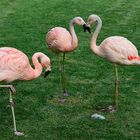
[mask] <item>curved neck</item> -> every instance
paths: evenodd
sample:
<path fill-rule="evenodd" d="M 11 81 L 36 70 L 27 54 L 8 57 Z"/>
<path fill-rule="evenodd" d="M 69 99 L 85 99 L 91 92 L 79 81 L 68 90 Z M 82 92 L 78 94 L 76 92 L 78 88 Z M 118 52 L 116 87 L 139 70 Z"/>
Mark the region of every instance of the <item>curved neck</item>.
<path fill-rule="evenodd" d="M 102 22 L 100 18 L 98 17 L 96 18 L 97 22 L 97 26 L 95 32 L 94 31 L 93 35 L 91 39 L 90 46 L 93 51 L 94 52 L 99 55 L 98 52 L 99 54 L 98 50 L 99 48 L 96 43 L 97 38 L 102 26 Z"/>
<path fill-rule="evenodd" d="M 73 49 L 76 49 L 78 44 L 78 40 L 74 29 L 74 24 L 73 19 L 70 23 L 70 31 L 72 39 L 71 46 Z"/>
<path fill-rule="evenodd" d="M 42 55 L 39 53 L 35 53 L 32 58 L 32 60 L 34 67 L 33 71 L 34 75 L 33 73 L 34 77 L 35 78 L 36 78 L 40 76 L 42 72 L 42 66 L 39 61 L 38 59 L 40 58 L 41 60 Z"/>

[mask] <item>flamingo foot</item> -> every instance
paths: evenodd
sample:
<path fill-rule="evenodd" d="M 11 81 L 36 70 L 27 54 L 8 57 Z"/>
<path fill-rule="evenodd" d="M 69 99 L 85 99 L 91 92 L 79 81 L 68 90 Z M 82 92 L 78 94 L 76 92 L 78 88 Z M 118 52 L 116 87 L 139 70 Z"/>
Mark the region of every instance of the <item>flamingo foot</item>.
<path fill-rule="evenodd" d="M 15 130 L 15 135 L 18 136 L 24 136 L 24 133 L 16 131 Z"/>
<path fill-rule="evenodd" d="M 70 95 L 66 92 L 68 91 L 64 91 L 63 97 L 64 96 L 66 97 Z"/>
<path fill-rule="evenodd" d="M 109 105 L 111 106 L 109 106 L 106 108 L 101 109 L 100 111 L 105 112 L 107 112 L 114 113 L 118 111 L 118 108 L 115 106 Z"/>
<path fill-rule="evenodd" d="M 58 101 L 61 103 L 67 102 L 66 101 L 67 99 L 66 98 L 70 95 L 66 92 L 68 91 L 64 91 L 62 97 L 60 97 Z"/>

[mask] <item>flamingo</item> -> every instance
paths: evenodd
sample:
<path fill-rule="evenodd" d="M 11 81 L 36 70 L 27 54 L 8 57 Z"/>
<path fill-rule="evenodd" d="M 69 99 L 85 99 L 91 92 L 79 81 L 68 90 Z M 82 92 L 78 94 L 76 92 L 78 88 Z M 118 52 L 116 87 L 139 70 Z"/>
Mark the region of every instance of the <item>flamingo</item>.
<path fill-rule="evenodd" d="M 46 70 L 45 77 L 51 70 L 50 63 L 50 59 L 44 54 L 40 52 L 35 53 L 32 58 L 32 62 L 33 62 L 35 68 L 32 68 L 30 64 L 27 56 L 22 52 L 21 51 L 11 47 L 4 47 L 0 48 L 0 81 L 3 81 L 7 83 L 11 83 L 12 81 L 19 80 L 31 80 L 36 78 L 39 77 L 42 71 L 42 67 L 44 67 Z M 15 135 L 20 136 L 25 134 L 21 132 L 18 132 L 16 126 L 16 122 L 14 110 L 14 104 L 12 96 L 16 91 L 12 84 L 8 84 L 6 85 L 0 85 L 0 87 L 9 88 L 9 92 L 10 96 L 9 99 L 12 112 L 14 128 L 14 131 Z M 40 58 L 40 63 L 39 61 Z"/>
<path fill-rule="evenodd" d="M 61 91 L 64 96 L 68 96 L 67 90 L 66 87 L 66 82 L 65 69 L 64 65 L 65 59 L 65 53 L 71 52 L 75 50 L 78 46 L 78 40 L 74 29 L 74 25 L 76 24 L 80 26 L 83 26 L 84 30 L 86 29 L 86 25 L 84 20 L 80 17 L 74 17 L 70 22 L 70 34 L 65 28 L 59 27 L 52 28 L 47 34 L 46 37 L 46 42 L 48 46 L 48 48 L 52 50 L 52 51 L 58 55 L 58 66 L 61 77 L 60 79 L 61 87 Z M 60 61 L 60 53 L 63 53 L 63 63 L 61 66 Z M 61 70 L 62 68 L 62 72 Z"/>
<path fill-rule="evenodd" d="M 115 93 L 114 104 L 113 106 L 109 106 L 107 109 L 103 109 L 110 112 L 114 112 L 118 111 L 118 95 L 119 93 L 118 88 L 119 84 L 118 73 L 118 65 L 128 65 L 126 66 L 133 65 L 140 65 L 140 57 L 139 57 L 137 49 L 134 44 L 127 39 L 127 38 L 120 36 L 112 36 L 107 38 L 98 46 L 96 43 L 97 38 L 102 26 L 102 21 L 100 17 L 97 15 L 93 14 L 89 16 L 87 22 L 87 26 L 90 27 L 93 23 L 97 23 L 97 26 L 94 33 L 93 34 L 91 38 L 90 45 L 91 50 L 98 56 L 106 59 L 114 64 L 115 68 Z"/>

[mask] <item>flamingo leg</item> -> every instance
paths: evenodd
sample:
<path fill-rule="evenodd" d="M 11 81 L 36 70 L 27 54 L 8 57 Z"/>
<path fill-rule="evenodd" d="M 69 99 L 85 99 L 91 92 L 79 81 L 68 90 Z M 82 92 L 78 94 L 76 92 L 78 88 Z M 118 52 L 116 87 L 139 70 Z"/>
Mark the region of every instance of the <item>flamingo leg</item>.
<path fill-rule="evenodd" d="M 9 100 L 12 112 L 13 121 L 14 127 L 14 134 L 17 136 L 21 136 L 25 134 L 21 132 L 19 132 L 17 131 L 16 122 L 14 108 L 14 102 L 12 96 L 13 93 L 14 95 L 16 91 L 14 87 L 12 86 L 14 85 L 0 85 L 0 87 L 5 87 L 9 88 L 9 95 L 10 93 Z"/>
<path fill-rule="evenodd" d="M 60 60 L 60 54 L 58 54 L 58 67 L 60 75 L 60 93 L 62 93 L 63 86 L 62 79 L 62 70 Z"/>
<path fill-rule="evenodd" d="M 118 95 L 119 93 L 118 88 L 119 84 L 118 71 L 118 66 L 119 65 L 115 64 L 115 97 L 114 104 L 114 108 L 117 112 L 118 108 Z"/>
<path fill-rule="evenodd" d="M 111 105 L 106 108 L 101 109 L 101 111 L 114 112 L 118 111 L 118 95 L 119 93 L 118 88 L 119 84 L 118 71 L 118 65 L 117 64 L 113 65 L 115 66 L 115 79 L 114 83 L 115 85 L 115 89 L 114 102 L 114 106 Z"/>
<path fill-rule="evenodd" d="M 63 87 L 64 86 L 63 90 L 64 94 L 63 92 L 64 96 L 68 96 L 67 90 L 66 87 L 66 80 L 65 67 L 65 63 L 64 65 L 65 61 L 65 53 L 63 53 L 63 85 L 64 83 Z"/>

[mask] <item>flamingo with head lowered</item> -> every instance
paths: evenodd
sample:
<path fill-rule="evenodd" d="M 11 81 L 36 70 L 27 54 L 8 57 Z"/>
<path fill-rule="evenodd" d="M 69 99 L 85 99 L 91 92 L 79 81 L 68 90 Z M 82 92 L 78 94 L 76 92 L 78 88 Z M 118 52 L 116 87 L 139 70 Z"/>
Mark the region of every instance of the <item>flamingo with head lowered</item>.
<path fill-rule="evenodd" d="M 134 44 L 127 39 L 127 38 L 119 36 L 112 36 L 107 38 L 98 46 L 96 43 L 97 38 L 102 26 L 102 21 L 98 15 L 93 14 L 88 17 L 87 24 L 88 27 L 94 23 L 98 24 L 97 25 L 96 29 L 92 36 L 90 43 L 90 47 L 93 52 L 97 55 L 101 57 L 106 59 L 114 64 L 115 68 L 115 95 L 114 106 L 108 106 L 110 107 L 106 109 L 111 112 L 119 110 L 118 109 L 118 72 L 118 65 L 140 65 L 140 57 L 139 57 L 137 49 Z"/>
<path fill-rule="evenodd" d="M 34 65 L 34 68 L 31 67 L 28 57 L 22 52 L 14 48 L 8 47 L 3 47 L 1 48 L 0 49 L 0 82 L 3 81 L 10 84 L 4 85 L 0 85 L 0 87 L 4 87 L 9 88 L 10 97 L 9 99 L 12 112 L 14 127 L 14 131 L 15 135 L 19 136 L 24 135 L 22 132 L 18 132 L 16 127 L 16 123 L 14 109 L 14 104 L 12 96 L 12 94 L 14 94 L 16 90 L 15 89 L 10 83 L 13 81 L 18 80 L 31 80 L 36 78 L 40 76 L 42 72 L 42 68 L 43 66 L 46 70 L 45 76 L 49 75 L 48 74 L 51 70 L 50 63 L 50 59 L 44 54 L 40 52 L 35 53 L 32 58 L 32 61 Z"/>
<path fill-rule="evenodd" d="M 65 57 L 65 53 L 71 52 L 75 50 L 78 46 L 78 40 L 74 29 L 74 25 L 76 25 L 83 26 L 84 30 L 86 28 L 85 24 L 86 25 L 84 20 L 80 17 L 74 17 L 70 22 L 70 34 L 65 28 L 59 27 L 52 28 L 47 34 L 46 37 L 46 42 L 48 46 L 49 50 L 50 49 L 58 55 L 58 65 L 61 76 L 61 81 L 60 79 L 62 90 L 64 90 L 60 92 L 62 92 L 64 96 L 68 96 L 68 94 L 66 86 L 66 82 L 65 69 L 64 65 Z M 60 63 L 60 53 L 63 53 L 63 61 L 62 66 Z"/>

